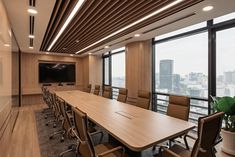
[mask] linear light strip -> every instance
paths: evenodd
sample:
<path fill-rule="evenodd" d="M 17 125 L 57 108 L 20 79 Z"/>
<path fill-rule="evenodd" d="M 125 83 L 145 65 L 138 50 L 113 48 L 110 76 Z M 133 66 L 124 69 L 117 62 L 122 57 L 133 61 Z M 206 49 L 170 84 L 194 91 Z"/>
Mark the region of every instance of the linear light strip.
<path fill-rule="evenodd" d="M 70 22 L 73 18 L 77 12 L 84 2 L 86 0 L 78 0 L 77 4 L 76 5 L 67 19 L 57 35 L 47 50 L 48 51 L 50 51 L 53 46 L 61 35 Z"/>
<path fill-rule="evenodd" d="M 146 16 L 135 22 L 134 22 L 127 26 L 107 36 L 92 44 L 82 49 L 77 52 L 76 53 L 76 54 L 80 53 L 85 50 L 105 40 L 111 37 L 116 35 L 121 32 L 122 32 L 127 29 L 128 29 L 133 26 L 138 24 L 156 15 L 169 8 L 172 7 L 177 4 L 183 1 L 184 0 L 177 0 L 165 6 L 150 14 Z"/>

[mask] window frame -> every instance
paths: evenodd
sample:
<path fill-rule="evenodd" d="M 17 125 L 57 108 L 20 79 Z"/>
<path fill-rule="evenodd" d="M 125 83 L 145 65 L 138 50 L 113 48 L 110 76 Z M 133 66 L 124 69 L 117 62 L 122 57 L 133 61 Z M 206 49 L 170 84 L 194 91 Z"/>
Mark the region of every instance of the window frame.
<path fill-rule="evenodd" d="M 112 56 L 117 54 L 124 53 L 126 52 L 124 48 L 123 50 L 115 52 L 112 53 L 111 51 L 107 52 L 109 53 L 105 55 L 102 55 L 103 65 L 103 86 L 111 86 L 113 88 L 120 88 L 122 87 L 118 87 L 112 86 Z M 105 84 L 105 58 L 109 58 L 109 84 Z"/>
<path fill-rule="evenodd" d="M 208 33 L 208 99 L 203 98 L 191 97 L 190 98 L 194 100 L 204 101 L 208 101 L 208 114 L 212 114 L 212 109 L 210 104 L 212 101 L 210 96 L 216 96 L 216 32 L 219 31 L 235 27 L 235 19 L 230 19 L 230 20 L 214 24 L 213 19 L 208 21 L 207 22 L 207 26 L 179 34 L 164 38 L 165 39 L 155 40 L 155 38 L 152 38 L 152 94 L 153 92 L 152 101 L 153 102 L 152 109 L 153 111 L 157 111 L 157 101 L 156 103 L 158 93 L 155 88 L 156 82 L 155 74 L 156 70 L 155 66 L 156 64 L 156 59 L 155 61 L 156 54 L 155 45 L 159 43 L 166 42 L 168 41 L 186 37 L 205 32 L 206 30 Z M 165 95 L 171 95 L 168 93 L 159 93 Z"/>

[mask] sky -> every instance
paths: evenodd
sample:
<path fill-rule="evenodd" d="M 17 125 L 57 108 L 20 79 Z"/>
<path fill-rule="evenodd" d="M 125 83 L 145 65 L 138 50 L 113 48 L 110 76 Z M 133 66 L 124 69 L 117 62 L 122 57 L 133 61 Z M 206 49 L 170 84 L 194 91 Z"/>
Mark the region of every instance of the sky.
<path fill-rule="evenodd" d="M 198 34 L 162 43 L 155 45 L 156 55 L 156 72 L 159 73 L 159 66 L 160 60 L 169 59 L 174 60 L 174 68 L 173 70 L 175 74 L 186 75 L 190 73 L 190 72 L 201 73 L 208 75 L 208 32 L 203 32 Z M 217 42 L 216 46 L 217 56 L 217 75 L 222 75 L 226 71 L 231 71 L 235 70 L 235 60 L 234 62 L 235 54 L 235 27 L 230 29 L 224 30 L 217 32 L 216 37 Z M 125 53 L 120 54 L 112 55 L 112 77 L 125 77 Z M 161 39 L 170 35 L 173 35 L 205 26 L 206 22 L 203 22 L 198 24 L 191 26 L 172 32 L 159 36 L 154 39 Z M 235 18 L 235 13 L 233 13 L 214 19 L 214 22 L 220 22 L 228 19 Z"/>

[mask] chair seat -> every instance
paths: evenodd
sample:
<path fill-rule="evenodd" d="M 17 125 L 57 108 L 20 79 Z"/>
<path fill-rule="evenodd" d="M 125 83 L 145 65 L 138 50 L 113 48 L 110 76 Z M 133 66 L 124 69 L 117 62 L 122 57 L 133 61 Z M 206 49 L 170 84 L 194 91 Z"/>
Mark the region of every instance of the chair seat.
<path fill-rule="evenodd" d="M 105 153 L 103 152 L 109 151 L 109 150 L 114 148 L 111 144 L 107 143 L 103 143 L 105 144 L 99 144 L 95 146 L 95 150 L 96 154 Z M 105 157 L 121 157 L 122 152 L 120 151 L 117 151 L 113 152 L 109 154 L 105 155 Z"/>
<path fill-rule="evenodd" d="M 169 149 L 174 152 L 180 156 L 183 157 L 190 157 L 191 153 L 192 152 L 179 145 L 176 144 Z M 163 150 L 162 155 L 162 157 L 172 157 L 173 156 L 169 154 L 164 151 Z M 158 154 L 153 157 L 161 157 L 161 155 L 159 154 Z"/>

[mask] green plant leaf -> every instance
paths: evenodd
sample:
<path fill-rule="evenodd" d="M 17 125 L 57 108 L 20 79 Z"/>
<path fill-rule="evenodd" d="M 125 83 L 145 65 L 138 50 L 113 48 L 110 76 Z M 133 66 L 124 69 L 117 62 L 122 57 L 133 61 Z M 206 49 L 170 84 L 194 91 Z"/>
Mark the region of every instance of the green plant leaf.
<path fill-rule="evenodd" d="M 215 104 L 217 109 L 219 110 L 217 111 L 221 111 L 228 115 L 235 115 L 235 99 L 231 97 L 226 96 L 216 101 L 218 102 L 214 103 Z"/>
<path fill-rule="evenodd" d="M 235 123 L 235 115 L 231 116 L 230 115 L 229 120 L 233 123 Z"/>

